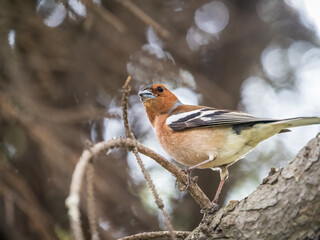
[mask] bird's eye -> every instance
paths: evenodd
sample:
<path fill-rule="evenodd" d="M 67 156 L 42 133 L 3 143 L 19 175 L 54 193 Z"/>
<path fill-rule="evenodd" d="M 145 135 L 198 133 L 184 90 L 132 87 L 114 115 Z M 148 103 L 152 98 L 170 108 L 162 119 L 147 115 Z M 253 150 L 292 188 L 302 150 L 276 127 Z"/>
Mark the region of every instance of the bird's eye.
<path fill-rule="evenodd" d="M 157 88 L 157 91 L 162 92 L 165 90 L 160 86 Z"/>

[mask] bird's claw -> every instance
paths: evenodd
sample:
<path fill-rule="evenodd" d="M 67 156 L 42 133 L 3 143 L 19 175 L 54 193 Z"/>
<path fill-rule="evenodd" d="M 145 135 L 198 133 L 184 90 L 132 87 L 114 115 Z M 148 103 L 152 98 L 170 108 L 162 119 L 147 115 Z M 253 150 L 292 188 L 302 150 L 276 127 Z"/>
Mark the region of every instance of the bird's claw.
<path fill-rule="evenodd" d="M 183 186 L 181 187 L 180 191 L 186 191 L 189 187 L 192 180 L 191 174 L 192 170 L 193 169 L 188 168 L 186 169 L 182 169 L 182 170 L 186 175 L 187 173 L 187 183 Z"/>
<path fill-rule="evenodd" d="M 187 183 L 184 190 L 187 190 L 189 188 L 191 181 L 191 171 L 188 169 L 190 168 L 182 170 L 187 174 Z"/>
<path fill-rule="evenodd" d="M 201 209 L 201 211 L 200 211 L 203 215 L 203 217 L 202 222 L 206 220 L 207 218 L 206 219 L 207 215 L 208 215 L 212 214 L 219 210 L 219 205 L 215 203 L 212 202 L 212 206 L 210 208 L 206 209 Z"/>

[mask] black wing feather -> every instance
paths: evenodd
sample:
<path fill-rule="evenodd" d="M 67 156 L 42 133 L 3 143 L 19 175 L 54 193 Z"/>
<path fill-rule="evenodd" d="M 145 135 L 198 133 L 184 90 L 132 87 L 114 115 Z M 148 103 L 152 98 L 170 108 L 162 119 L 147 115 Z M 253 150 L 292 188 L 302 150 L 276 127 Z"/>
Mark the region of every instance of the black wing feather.
<path fill-rule="evenodd" d="M 182 131 L 195 128 L 213 127 L 222 126 L 233 126 L 234 131 L 239 134 L 243 130 L 253 126 L 254 125 L 260 123 L 266 123 L 280 121 L 276 119 L 270 119 L 258 118 L 245 113 L 228 111 L 229 110 L 221 110 L 206 108 L 194 113 L 194 112 L 187 116 L 185 116 L 175 121 L 174 121 L 167 125 L 174 131 Z"/>

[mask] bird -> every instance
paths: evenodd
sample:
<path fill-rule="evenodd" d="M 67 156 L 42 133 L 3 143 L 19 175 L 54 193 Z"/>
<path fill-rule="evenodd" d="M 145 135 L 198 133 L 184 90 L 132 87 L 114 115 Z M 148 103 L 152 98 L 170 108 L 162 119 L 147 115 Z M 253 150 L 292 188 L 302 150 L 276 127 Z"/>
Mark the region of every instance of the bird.
<path fill-rule="evenodd" d="M 290 132 L 288 128 L 315 124 L 320 124 L 320 117 L 300 117 L 284 119 L 275 119 L 255 117 L 246 113 L 203 106 L 189 105 L 184 104 L 169 90 L 162 84 L 154 84 L 148 86 L 141 90 L 138 94 L 143 104 L 149 120 L 155 132 L 156 137 L 161 146 L 174 160 L 187 167 L 188 174 L 194 169 L 204 169 L 209 168 L 220 171 L 220 182 L 214 198 L 212 202 L 217 205 L 218 200 L 223 186 L 229 175 L 228 167 L 241 159 L 261 142 L 279 133 Z"/>

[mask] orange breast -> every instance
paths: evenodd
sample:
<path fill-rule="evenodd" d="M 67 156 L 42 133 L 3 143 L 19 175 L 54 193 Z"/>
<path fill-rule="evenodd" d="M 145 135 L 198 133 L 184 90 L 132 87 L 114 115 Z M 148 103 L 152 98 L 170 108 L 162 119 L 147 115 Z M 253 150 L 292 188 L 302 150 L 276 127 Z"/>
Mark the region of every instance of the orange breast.
<path fill-rule="evenodd" d="M 160 144 L 163 148 L 173 159 L 182 164 L 188 166 L 192 166 L 208 159 L 210 155 L 214 155 L 218 158 L 220 154 L 220 150 L 224 147 L 221 145 L 225 142 L 226 138 L 226 127 L 212 128 L 193 129 L 185 131 L 179 132 L 175 132 L 169 127 L 165 123 L 166 115 L 161 115 L 156 119 L 155 124 L 156 135 Z M 214 167 L 212 163 L 205 164 L 199 168 L 205 168 Z"/>

